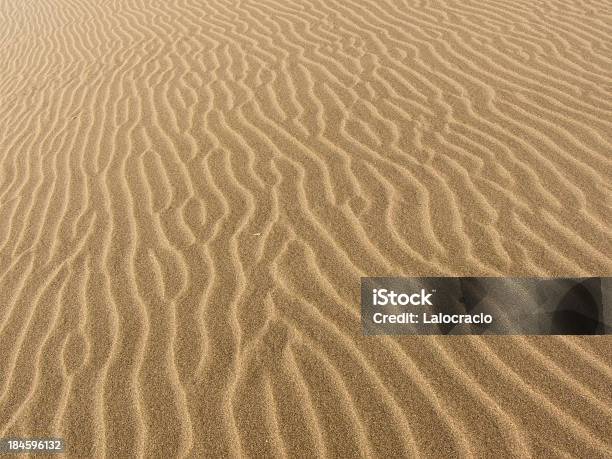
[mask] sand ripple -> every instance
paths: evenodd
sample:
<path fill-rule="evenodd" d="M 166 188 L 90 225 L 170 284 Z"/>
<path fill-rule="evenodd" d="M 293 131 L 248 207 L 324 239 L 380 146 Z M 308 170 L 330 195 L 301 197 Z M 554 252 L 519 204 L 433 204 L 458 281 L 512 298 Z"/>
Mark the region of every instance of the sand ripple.
<path fill-rule="evenodd" d="M 612 456 L 612 341 L 607 338 L 362 337 L 358 315 L 360 275 L 610 275 L 612 271 L 612 5 L 611 1 L 379 0 L 182 0 L 168 1 L 0 0 L 0 436 L 64 436 L 73 457 L 270 457 L 491 456 Z"/>

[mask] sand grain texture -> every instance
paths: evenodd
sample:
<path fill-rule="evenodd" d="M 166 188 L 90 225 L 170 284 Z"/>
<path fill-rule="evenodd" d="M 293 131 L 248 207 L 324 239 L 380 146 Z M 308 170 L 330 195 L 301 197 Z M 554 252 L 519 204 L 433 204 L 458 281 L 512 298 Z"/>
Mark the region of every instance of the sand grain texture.
<path fill-rule="evenodd" d="M 361 337 L 359 316 L 359 277 L 379 275 L 583 276 L 612 274 L 612 2 L 604 0 L 531 1 L 421 0 L 174 0 L 170 1 L 0 0 L 0 436 L 64 436 L 71 457 L 348 457 L 455 456 L 612 457 L 612 341 L 608 338 Z"/>

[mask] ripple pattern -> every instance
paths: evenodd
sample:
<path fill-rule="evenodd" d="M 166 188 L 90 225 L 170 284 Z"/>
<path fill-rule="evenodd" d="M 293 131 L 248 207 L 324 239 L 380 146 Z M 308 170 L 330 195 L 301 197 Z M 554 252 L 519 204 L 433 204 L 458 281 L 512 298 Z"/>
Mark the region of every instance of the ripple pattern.
<path fill-rule="evenodd" d="M 608 0 L 119 0 L 0 0 L 0 437 L 65 437 L 70 457 L 484 457 L 612 457 L 612 341 L 607 337 L 362 337 L 359 315 L 360 276 L 575 276 L 612 275 L 612 3 Z"/>

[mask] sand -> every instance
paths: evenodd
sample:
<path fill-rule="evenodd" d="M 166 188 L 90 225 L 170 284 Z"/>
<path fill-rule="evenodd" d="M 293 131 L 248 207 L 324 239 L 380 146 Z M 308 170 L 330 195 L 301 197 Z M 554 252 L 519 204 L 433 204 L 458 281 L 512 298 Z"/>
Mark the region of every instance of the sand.
<path fill-rule="evenodd" d="M 360 276 L 592 276 L 612 275 L 612 3 L 608 0 L 527 1 L 427 0 L 166 0 L 160 1 L 0 0 L 0 437 L 65 437 L 69 457 L 348 457 L 455 456 L 612 457 L 612 340 L 608 337 L 363 337 L 359 317 Z"/>

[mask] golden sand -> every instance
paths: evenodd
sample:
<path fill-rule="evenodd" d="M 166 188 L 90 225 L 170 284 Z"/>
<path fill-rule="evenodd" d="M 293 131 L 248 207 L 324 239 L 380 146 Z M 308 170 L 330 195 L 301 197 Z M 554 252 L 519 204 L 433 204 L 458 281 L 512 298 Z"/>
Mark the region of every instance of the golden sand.
<path fill-rule="evenodd" d="M 612 3 L 608 0 L 438 0 L 116 0 L 0 0 L 0 437 L 64 437 L 69 457 L 345 457 L 456 456 L 611 457 L 612 449 L 612 340 L 608 337 L 363 337 L 359 317 L 360 276 L 488 275 L 493 276 L 575 276 L 612 275 Z"/>

